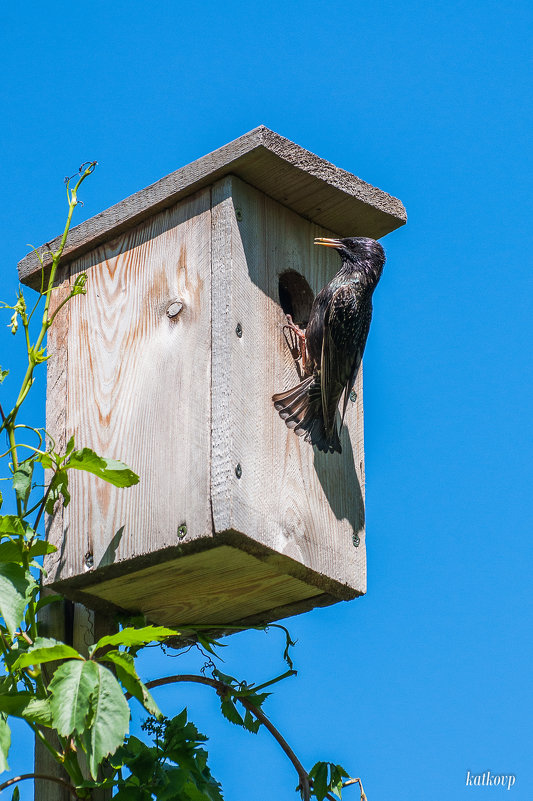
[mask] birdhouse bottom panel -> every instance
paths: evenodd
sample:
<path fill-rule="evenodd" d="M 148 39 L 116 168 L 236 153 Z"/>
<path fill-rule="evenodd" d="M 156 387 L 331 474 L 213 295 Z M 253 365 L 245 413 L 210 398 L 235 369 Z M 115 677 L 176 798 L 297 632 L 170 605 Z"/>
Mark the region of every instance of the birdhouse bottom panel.
<path fill-rule="evenodd" d="M 222 626 L 241 621 L 268 621 L 320 605 L 326 605 L 335 601 L 317 587 L 311 586 L 292 576 L 281 573 L 265 562 L 239 549 L 224 545 L 210 550 L 178 558 L 112 579 L 85 586 L 78 597 L 87 596 L 87 605 L 91 606 L 91 597 L 134 613 L 141 612 L 151 621 L 160 625 L 174 626 L 200 624 Z"/>

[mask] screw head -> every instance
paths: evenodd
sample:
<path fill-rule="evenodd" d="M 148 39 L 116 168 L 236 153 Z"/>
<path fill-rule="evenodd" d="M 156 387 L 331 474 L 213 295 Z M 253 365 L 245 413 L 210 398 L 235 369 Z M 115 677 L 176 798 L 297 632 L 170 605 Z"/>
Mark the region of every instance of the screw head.
<path fill-rule="evenodd" d="M 357 548 L 358 547 L 360 543 L 360 539 L 358 534 L 355 531 L 352 536 L 352 542 L 355 548 L 356 547 Z"/>
<path fill-rule="evenodd" d="M 239 480 L 241 478 L 242 474 L 242 468 L 239 462 L 236 466 L 235 471 L 236 476 Z"/>
<path fill-rule="evenodd" d="M 240 323 L 238 323 L 235 330 L 237 336 L 240 338 L 242 337 L 242 333 L 243 333 L 242 327 Z"/>
<path fill-rule="evenodd" d="M 349 396 L 351 402 L 354 403 L 356 402 L 357 398 L 357 394 L 354 389 L 352 389 Z"/>

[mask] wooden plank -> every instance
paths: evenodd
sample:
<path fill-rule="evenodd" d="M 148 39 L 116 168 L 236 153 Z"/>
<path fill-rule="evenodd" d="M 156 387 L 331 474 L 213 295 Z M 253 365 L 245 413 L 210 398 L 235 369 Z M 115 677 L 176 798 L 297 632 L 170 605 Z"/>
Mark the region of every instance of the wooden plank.
<path fill-rule="evenodd" d="M 39 613 L 39 632 L 41 636 L 55 638 L 64 641 L 66 633 L 65 620 L 65 602 L 59 602 L 43 607 Z M 36 736 L 35 741 L 34 771 L 37 773 L 69 781 L 68 775 Z M 34 783 L 34 801 L 71 801 L 71 796 L 67 789 L 53 782 L 37 779 Z M 59 741 L 56 734 L 46 727 L 42 727 L 41 730 L 45 737 L 55 748 L 59 748 Z M 43 665 L 43 673 L 48 683 L 56 663 L 51 665 Z"/>
<path fill-rule="evenodd" d="M 65 401 L 67 394 L 67 367 L 68 351 L 67 347 L 70 312 L 70 307 L 68 302 L 59 312 L 47 335 L 47 353 L 49 357 L 47 363 L 46 428 L 53 440 L 55 450 L 60 453 L 64 452 L 66 447 L 66 406 Z M 68 266 L 60 265 L 50 303 L 50 315 L 54 314 L 59 305 L 64 301 L 70 292 L 70 270 Z M 51 542 L 60 542 L 63 534 L 63 506 L 58 502 L 54 516 L 46 515 L 45 524 L 48 536 Z M 48 563 L 50 568 L 60 560 L 60 553 L 50 555 Z M 45 480 L 48 484 L 52 477 L 52 471 L 45 471 Z"/>
<path fill-rule="evenodd" d="M 143 612 L 147 618 L 161 625 L 176 626 L 190 624 L 221 625 L 248 617 L 259 616 L 270 610 L 322 595 L 319 589 L 291 576 L 284 575 L 270 564 L 233 547 L 223 545 L 219 547 L 137 571 L 109 581 L 101 581 L 85 588 L 88 594 L 119 604 L 124 609 Z"/>
<path fill-rule="evenodd" d="M 176 203 L 180 199 L 230 174 L 236 175 L 308 219 L 342 236 L 360 234 L 378 238 L 406 223 L 405 209 L 400 201 L 310 152 L 262 125 L 230 143 L 172 173 L 72 229 L 64 253 L 66 260 L 72 260 Z M 37 255 L 32 252 L 19 262 L 19 277 L 22 282 L 34 285 L 40 268 Z M 48 251 L 57 249 L 60 240 L 58 236 L 52 241 L 38 250 L 47 267 L 50 262 Z"/>
<path fill-rule="evenodd" d="M 50 386 L 52 409 L 66 403 L 66 436 L 74 434 L 77 447 L 89 446 L 101 455 L 122 459 L 141 476 L 139 486 L 120 490 L 86 473 L 71 471 L 70 478 L 73 501 L 65 511 L 62 530 L 55 527 L 53 541 L 60 549 L 58 561 L 47 562 L 50 583 L 94 569 L 211 534 L 208 470 L 210 435 L 210 191 L 203 190 L 73 264 L 71 272 L 88 271 L 87 294 L 71 300 L 68 338 L 67 395 L 62 387 Z"/>
<path fill-rule="evenodd" d="M 305 277 L 315 295 L 339 268 L 337 254 L 313 246 L 314 236 L 329 234 L 234 177 L 212 190 L 220 196 L 218 224 L 224 234 L 213 234 L 213 247 L 220 247 L 220 253 L 213 257 L 224 274 L 213 283 L 213 316 L 224 313 L 226 337 L 213 339 L 213 383 L 218 397 L 233 399 L 224 405 L 224 419 L 217 420 L 213 406 L 212 474 L 222 473 L 225 482 L 212 486 L 215 534 L 231 529 L 249 537 L 280 554 L 290 557 L 300 576 L 299 562 L 314 572 L 311 580 L 335 595 L 332 584 L 346 585 L 361 594 L 366 588 L 364 530 L 362 402 L 356 411 L 350 402 L 342 435 L 343 455 L 318 453 L 286 427 L 272 407 L 271 395 L 298 382 L 296 367 L 283 337 L 284 315 L 279 303 L 278 288 L 279 274 L 291 268 Z M 237 323 L 242 326 L 242 337 L 234 335 Z M 243 472 L 239 479 L 234 472 L 238 464 Z M 362 398 L 361 376 L 356 389 Z M 232 230 L 230 239 L 227 232 L 229 224 Z"/>

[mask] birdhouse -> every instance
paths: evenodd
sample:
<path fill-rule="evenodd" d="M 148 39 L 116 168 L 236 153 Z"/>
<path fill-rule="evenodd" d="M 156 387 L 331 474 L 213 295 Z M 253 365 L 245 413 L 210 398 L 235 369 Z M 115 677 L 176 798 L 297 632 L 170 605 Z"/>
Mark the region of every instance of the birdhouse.
<path fill-rule="evenodd" d="M 87 473 L 70 471 L 71 503 L 48 520 L 50 540 L 59 550 L 46 558 L 47 584 L 89 608 L 141 612 L 157 624 L 258 624 L 364 594 L 366 586 L 362 375 L 351 396 L 341 436 L 342 454 L 322 453 L 287 428 L 272 405 L 272 395 L 294 385 L 299 375 L 285 315 L 304 327 L 315 295 L 340 268 L 337 253 L 313 246 L 314 236 L 362 236 L 379 238 L 406 222 L 401 202 L 261 126 L 216 151 L 180 169 L 71 230 L 53 302 L 57 308 L 80 272 L 87 273 L 86 295 L 76 296 L 61 309 L 49 334 L 47 429 L 61 448 L 73 434 L 77 445 L 125 462 L 141 477 L 138 486 L 120 490 Z M 32 253 L 19 264 L 20 280 L 36 287 L 40 279 L 38 258 Z M 40 250 L 45 263 L 58 240 Z"/>

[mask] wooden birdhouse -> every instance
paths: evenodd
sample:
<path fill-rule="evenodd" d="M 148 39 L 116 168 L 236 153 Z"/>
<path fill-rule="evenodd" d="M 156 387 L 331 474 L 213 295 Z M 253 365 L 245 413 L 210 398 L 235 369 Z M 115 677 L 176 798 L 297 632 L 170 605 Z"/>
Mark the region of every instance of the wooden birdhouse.
<path fill-rule="evenodd" d="M 362 375 L 342 429 L 342 455 L 320 453 L 287 428 L 274 409 L 270 397 L 298 381 L 298 366 L 287 343 L 286 313 L 305 326 L 314 296 L 339 268 L 337 253 L 313 246 L 314 236 L 384 236 L 407 220 L 401 202 L 261 126 L 216 151 L 179 170 L 71 230 L 54 301 L 58 305 L 79 273 L 87 273 L 87 293 L 64 305 L 49 336 L 47 428 L 61 447 L 73 434 L 77 445 L 126 462 L 141 478 L 134 488 L 119 490 L 91 475 L 71 470 L 71 503 L 49 520 L 50 539 L 59 549 L 46 559 L 47 584 L 91 608 L 141 611 L 156 624 L 256 624 L 361 595 L 366 589 Z M 40 279 L 38 258 L 31 254 L 19 264 L 20 280 L 35 287 Z"/>

